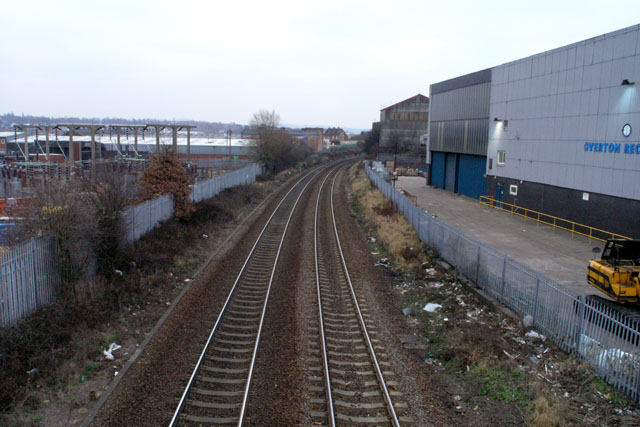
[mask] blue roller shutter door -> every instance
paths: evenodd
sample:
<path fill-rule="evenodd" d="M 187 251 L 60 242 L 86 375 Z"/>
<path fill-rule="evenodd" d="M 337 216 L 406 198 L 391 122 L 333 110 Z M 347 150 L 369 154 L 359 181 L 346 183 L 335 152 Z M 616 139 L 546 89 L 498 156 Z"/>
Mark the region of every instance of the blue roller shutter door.
<path fill-rule="evenodd" d="M 431 185 L 440 188 L 444 188 L 445 166 L 445 153 L 441 152 L 432 152 L 431 180 Z"/>

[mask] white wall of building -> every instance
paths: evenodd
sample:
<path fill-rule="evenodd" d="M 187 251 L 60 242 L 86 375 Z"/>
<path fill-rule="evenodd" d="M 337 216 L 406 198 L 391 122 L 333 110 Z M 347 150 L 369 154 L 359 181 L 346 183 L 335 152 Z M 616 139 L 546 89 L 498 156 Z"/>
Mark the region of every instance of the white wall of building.
<path fill-rule="evenodd" d="M 640 153 L 634 153 L 640 146 L 640 24 L 588 40 L 495 67 L 492 72 L 489 139 L 487 158 L 492 159 L 492 168 L 487 164 L 487 174 L 627 198 L 640 200 Z M 498 150 L 505 150 L 506 160 L 503 166 L 497 164 Z M 622 128 L 627 123 L 632 126 L 632 133 L 627 139 L 622 134 Z M 623 78 L 636 83 L 630 86 L 621 86 Z M 629 145 L 633 146 L 633 154 L 624 152 Z"/>

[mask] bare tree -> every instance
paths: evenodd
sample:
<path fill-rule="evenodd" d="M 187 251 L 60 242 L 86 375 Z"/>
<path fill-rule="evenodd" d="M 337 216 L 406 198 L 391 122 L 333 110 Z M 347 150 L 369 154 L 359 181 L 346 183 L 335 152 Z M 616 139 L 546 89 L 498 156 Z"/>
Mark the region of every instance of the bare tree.
<path fill-rule="evenodd" d="M 266 110 L 260 110 L 252 116 L 252 118 L 250 121 L 250 125 L 254 130 L 263 131 L 272 131 L 278 128 L 280 123 L 280 118 L 278 114 L 273 110 L 270 111 Z"/>
<path fill-rule="evenodd" d="M 126 260 L 127 255 L 124 234 L 120 217 L 135 196 L 135 192 L 131 177 L 127 174 L 124 165 L 105 163 L 98 168 L 93 193 L 93 203 L 96 214 L 96 231 L 94 247 L 98 262 L 98 272 L 106 278 L 110 279 L 116 269 L 121 269 Z"/>
<path fill-rule="evenodd" d="M 57 243 L 60 250 L 60 265 L 62 269 L 65 286 L 60 290 L 65 301 L 73 303 L 78 302 L 78 298 L 83 292 L 78 287 L 83 278 L 89 273 L 94 260 L 94 253 L 93 249 L 97 222 L 95 208 L 90 195 L 81 181 L 71 181 L 69 182 L 49 182 L 37 188 L 35 196 L 31 198 L 30 206 L 21 225 L 26 237 L 42 235 L 53 238 Z"/>
<path fill-rule="evenodd" d="M 295 165 L 298 161 L 302 160 L 308 155 L 309 149 L 301 143 L 295 140 L 289 133 L 284 130 L 279 128 L 279 115 L 274 111 L 261 110 L 255 113 L 250 121 L 251 128 L 256 137 L 256 144 L 254 147 L 254 159 L 264 164 L 267 171 L 275 173 Z"/>

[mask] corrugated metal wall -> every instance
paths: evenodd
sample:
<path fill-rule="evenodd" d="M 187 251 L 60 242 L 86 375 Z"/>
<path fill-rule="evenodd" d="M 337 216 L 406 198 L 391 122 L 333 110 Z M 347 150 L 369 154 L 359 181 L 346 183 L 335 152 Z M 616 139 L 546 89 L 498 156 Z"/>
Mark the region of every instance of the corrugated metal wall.
<path fill-rule="evenodd" d="M 467 119 L 488 118 L 489 115 L 491 82 L 486 82 L 477 85 L 464 87 L 432 95 L 431 108 L 431 120 L 437 122 L 441 121 Z"/>
<path fill-rule="evenodd" d="M 492 83 L 486 82 L 479 84 L 460 88 L 436 94 L 432 94 L 430 118 L 431 125 L 430 132 L 430 150 L 435 151 L 453 152 L 477 155 L 486 155 L 489 125 L 490 87 Z"/>
<path fill-rule="evenodd" d="M 395 143 L 394 138 L 397 136 L 399 144 L 407 144 L 411 146 L 418 146 L 420 136 L 427 133 L 428 125 L 429 98 L 424 97 L 414 97 L 381 111 L 380 147 L 392 147 Z"/>

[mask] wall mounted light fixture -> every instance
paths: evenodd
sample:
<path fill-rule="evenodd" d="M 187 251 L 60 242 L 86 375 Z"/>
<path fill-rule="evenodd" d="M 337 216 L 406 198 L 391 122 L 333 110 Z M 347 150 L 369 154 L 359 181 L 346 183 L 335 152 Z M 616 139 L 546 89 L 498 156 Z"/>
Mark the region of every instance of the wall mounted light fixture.
<path fill-rule="evenodd" d="M 496 117 L 492 120 L 495 122 L 501 121 Z"/>
<path fill-rule="evenodd" d="M 624 79 L 621 84 L 621 86 L 630 86 L 635 84 L 635 82 L 631 82 L 627 79 Z"/>

